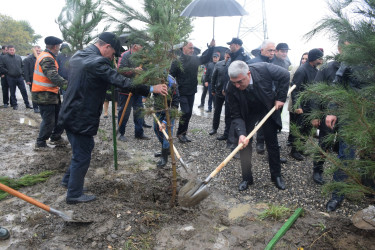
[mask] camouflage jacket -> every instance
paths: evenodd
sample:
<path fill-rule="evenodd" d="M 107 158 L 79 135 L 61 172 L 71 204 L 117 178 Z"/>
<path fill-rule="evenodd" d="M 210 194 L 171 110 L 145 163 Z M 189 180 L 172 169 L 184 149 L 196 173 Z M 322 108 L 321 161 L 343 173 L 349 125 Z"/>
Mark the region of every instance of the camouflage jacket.
<path fill-rule="evenodd" d="M 54 59 L 47 57 L 40 61 L 40 65 L 45 76 L 49 79 L 55 84 L 61 88 L 62 87 L 68 84 L 68 81 L 66 80 L 58 74 L 58 70 L 55 65 L 56 56 L 50 51 L 46 48 L 46 52 L 48 52 L 52 55 Z M 56 104 L 60 103 L 60 95 L 52 92 L 45 91 L 43 92 L 32 92 L 32 100 L 37 104 Z"/>

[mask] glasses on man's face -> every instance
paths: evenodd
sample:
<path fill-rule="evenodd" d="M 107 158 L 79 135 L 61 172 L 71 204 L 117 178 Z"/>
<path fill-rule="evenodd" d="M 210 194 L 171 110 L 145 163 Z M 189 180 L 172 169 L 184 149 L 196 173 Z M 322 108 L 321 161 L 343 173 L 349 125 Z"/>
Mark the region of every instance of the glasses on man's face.
<path fill-rule="evenodd" d="M 234 85 L 238 84 L 241 85 L 246 78 L 246 75 L 245 77 L 238 81 L 232 81 L 230 82 Z"/>
<path fill-rule="evenodd" d="M 266 51 L 271 53 L 273 52 L 276 52 L 276 50 L 274 49 L 270 49 Z"/>

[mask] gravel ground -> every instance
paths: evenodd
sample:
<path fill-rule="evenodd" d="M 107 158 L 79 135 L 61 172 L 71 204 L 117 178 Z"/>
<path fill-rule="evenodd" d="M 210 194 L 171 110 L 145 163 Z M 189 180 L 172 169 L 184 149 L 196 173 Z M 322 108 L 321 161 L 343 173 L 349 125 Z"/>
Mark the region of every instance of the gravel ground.
<path fill-rule="evenodd" d="M 312 177 L 312 161 L 310 157 L 305 157 L 304 161 L 297 161 L 289 156 L 290 148 L 286 144 L 288 132 L 281 132 L 278 136 L 281 149 L 281 156 L 287 158 L 288 162 L 282 165 L 282 175 L 286 184 L 286 190 L 283 191 L 276 188 L 270 179 L 267 152 L 263 155 L 257 154 L 255 150 L 255 142 L 253 142 L 253 168 L 254 184 L 247 190 L 243 192 L 238 192 L 238 185 L 242 179 L 239 159 L 233 158 L 209 184 L 210 188 L 217 189 L 226 194 L 236 198 L 243 202 L 245 201 L 258 203 L 263 202 L 282 205 L 289 207 L 296 207 L 301 206 L 305 208 L 325 212 L 325 205 L 330 198 L 323 195 L 321 191 L 321 187 L 313 182 Z M 193 115 L 189 125 L 189 130 L 188 135 L 192 142 L 185 144 L 180 143 L 174 135 L 174 142 L 176 147 L 184 160 L 189 166 L 191 173 L 187 174 L 183 170 L 179 171 L 181 178 L 192 179 L 196 173 L 199 179 L 203 180 L 231 153 L 226 147 L 226 142 L 216 140 L 216 137 L 222 134 L 224 122 L 222 120 L 217 135 L 210 136 L 207 132 L 211 130 L 212 118 L 212 114 L 203 116 Z M 133 148 L 141 148 L 145 151 L 159 151 L 160 145 L 154 135 L 152 129 L 145 129 L 145 134 L 153 138 L 149 141 L 142 141 L 134 139 L 133 123 L 129 121 L 126 134 L 129 139 L 126 143 L 126 147 Z M 336 213 L 348 216 L 353 215 L 355 212 L 368 206 L 368 200 L 359 203 L 345 200 Z M 146 123 L 151 124 L 152 122 L 151 117 L 146 117 Z M 330 180 L 331 176 L 325 176 L 326 181 Z M 168 167 L 170 169 L 170 161 Z"/>

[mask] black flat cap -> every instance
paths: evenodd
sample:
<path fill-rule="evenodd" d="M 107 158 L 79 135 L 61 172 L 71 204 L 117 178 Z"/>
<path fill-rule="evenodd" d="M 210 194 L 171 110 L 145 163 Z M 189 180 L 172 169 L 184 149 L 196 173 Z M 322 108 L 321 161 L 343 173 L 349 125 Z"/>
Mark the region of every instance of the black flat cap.
<path fill-rule="evenodd" d="M 322 49 L 318 48 L 316 48 L 311 50 L 310 50 L 308 54 L 308 61 L 311 62 L 312 62 L 318 59 L 323 57 L 323 53 Z"/>
<path fill-rule="evenodd" d="M 241 39 L 237 38 L 232 38 L 232 40 L 226 44 L 230 45 L 234 43 L 234 44 L 238 44 L 238 45 L 242 46 L 243 43 Z"/>
<path fill-rule="evenodd" d="M 120 57 L 121 56 L 121 52 L 125 50 L 123 48 L 121 45 L 120 40 L 114 33 L 108 32 L 104 32 L 99 35 L 99 39 L 107 43 L 108 44 L 110 44 L 115 51 L 115 55 L 116 57 Z"/>
<path fill-rule="evenodd" d="M 279 43 L 278 45 L 277 43 L 276 50 L 290 50 L 290 48 L 289 48 L 287 43 Z"/>
<path fill-rule="evenodd" d="M 56 37 L 52 36 L 47 36 L 49 37 L 46 37 L 44 41 L 46 45 L 57 45 L 63 43 L 63 40 L 60 39 Z"/>

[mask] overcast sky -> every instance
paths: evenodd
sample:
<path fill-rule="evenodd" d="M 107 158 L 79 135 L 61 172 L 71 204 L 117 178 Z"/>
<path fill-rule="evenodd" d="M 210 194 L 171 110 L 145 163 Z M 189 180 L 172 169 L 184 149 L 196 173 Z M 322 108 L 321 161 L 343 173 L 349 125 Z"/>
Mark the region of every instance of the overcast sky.
<path fill-rule="evenodd" d="M 268 30 L 268 37 L 277 43 L 282 42 L 287 42 L 290 48 L 289 57 L 293 64 L 298 64 L 302 53 L 314 48 L 324 48 L 326 54 L 331 54 L 336 52 L 336 41 L 329 41 L 329 37 L 323 36 L 315 38 L 308 42 L 302 39 L 302 36 L 313 28 L 318 21 L 329 13 L 325 0 L 265 0 L 267 24 Z M 44 48 L 44 37 L 52 35 L 62 38 L 61 33 L 55 21 L 65 3 L 65 0 L 12 0 L 2 6 L 0 13 L 8 15 L 17 20 L 27 20 L 34 29 L 36 33 L 44 36 L 38 43 Z M 230 41 L 232 37 L 237 37 L 240 17 L 217 17 L 215 20 L 215 38 L 217 46 L 227 46 L 226 42 Z M 212 38 L 213 32 L 213 18 L 209 17 L 195 18 L 193 22 L 194 28 L 191 38 L 195 46 L 203 50 Z M 249 27 L 257 25 L 262 21 L 261 0 L 246 0 L 248 4 L 246 8 L 250 15 L 246 20 L 254 22 L 246 25 Z M 250 33 L 243 38 L 244 46 L 248 51 L 259 46 L 263 40 L 262 33 Z M 237 0 L 242 6 L 245 0 Z M 132 1 L 128 3 L 136 4 L 138 1 Z"/>

